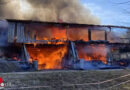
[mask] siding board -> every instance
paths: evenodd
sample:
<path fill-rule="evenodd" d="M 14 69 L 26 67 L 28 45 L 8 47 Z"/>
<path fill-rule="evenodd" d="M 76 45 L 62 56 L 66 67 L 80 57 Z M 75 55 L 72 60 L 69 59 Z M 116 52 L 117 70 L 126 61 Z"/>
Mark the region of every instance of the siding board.
<path fill-rule="evenodd" d="M 19 43 L 23 43 L 25 41 L 24 28 L 24 24 L 18 23 L 17 26 L 17 42 Z"/>
<path fill-rule="evenodd" d="M 13 43 L 15 38 L 15 25 L 17 24 L 13 23 L 9 23 L 8 34 L 8 41 L 9 43 Z"/>

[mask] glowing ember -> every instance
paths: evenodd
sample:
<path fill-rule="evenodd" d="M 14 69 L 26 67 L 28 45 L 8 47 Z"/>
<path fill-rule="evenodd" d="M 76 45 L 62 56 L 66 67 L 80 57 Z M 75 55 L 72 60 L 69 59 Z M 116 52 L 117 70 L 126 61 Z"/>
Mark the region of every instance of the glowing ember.
<path fill-rule="evenodd" d="M 53 26 L 49 25 L 51 26 L 48 26 L 44 25 L 46 26 L 40 25 L 36 25 L 38 24 L 34 25 L 36 24 L 32 25 L 28 24 L 27 27 L 27 29 L 25 33 L 27 39 L 28 37 L 28 33 L 30 36 L 30 38 L 35 38 L 37 40 L 67 40 L 66 29 L 65 27 L 60 27 L 62 26 L 56 27 L 58 26 Z"/>
<path fill-rule="evenodd" d="M 77 49 L 79 57 L 80 58 L 81 58 L 87 61 L 96 60 L 100 60 L 105 63 L 107 63 L 106 57 L 107 55 L 107 51 L 108 51 L 105 45 L 85 45 L 79 44 L 78 46 L 77 44 Z"/>
<path fill-rule="evenodd" d="M 30 47 L 32 46 L 27 47 L 27 49 L 29 53 L 31 58 L 30 57 L 30 61 L 37 60 L 38 60 L 39 67 L 37 68 L 42 69 L 62 69 L 62 60 L 67 52 L 67 45 L 49 45 L 51 46 L 47 45 L 46 46 L 44 45 L 40 47 Z"/>
<path fill-rule="evenodd" d="M 71 29 L 70 27 L 68 31 L 69 35 L 69 40 L 74 41 L 79 40 L 88 41 L 88 29 L 86 28 L 81 28 L 75 27 L 77 28 L 73 27 Z"/>
<path fill-rule="evenodd" d="M 64 28 L 52 27 L 52 34 L 53 38 L 62 40 L 66 40 L 67 38 L 66 32 L 66 28 Z"/>

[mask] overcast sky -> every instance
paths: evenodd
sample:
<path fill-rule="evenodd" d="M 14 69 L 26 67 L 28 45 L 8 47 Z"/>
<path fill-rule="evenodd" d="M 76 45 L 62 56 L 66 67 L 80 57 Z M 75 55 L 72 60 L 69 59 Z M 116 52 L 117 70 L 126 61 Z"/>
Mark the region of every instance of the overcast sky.
<path fill-rule="evenodd" d="M 130 26 L 130 13 L 128 14 L 126 10 L 127 9 L 129 8 L 129 13 L 130 11 L 130 2 L 129 2 L 125 4 L 116 4 L 118 3 L 127 2 L 125 1 L 130 1 L 130 0 L 81 0 L 81 1 L 85 7 L 89 8 L 92 14 L 97 16 L 101 21 L 101 24 L 110 25 L 119 25 Z"/>

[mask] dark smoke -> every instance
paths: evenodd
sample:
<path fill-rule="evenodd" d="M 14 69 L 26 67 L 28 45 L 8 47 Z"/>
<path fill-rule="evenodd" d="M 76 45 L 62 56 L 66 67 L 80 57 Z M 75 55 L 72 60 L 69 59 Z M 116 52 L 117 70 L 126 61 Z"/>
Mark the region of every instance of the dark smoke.
<path fill-rule="evenodd" d="M 77 23 L 94 24 L 99 24 L 100 22 L 98 18 L 92 15 L 90 11 L 88 9 L 84 8 L 80 1 L 81 0 L 1 0 L 0 3 L 0 12 L 3 14 L 0 14 L 1 19 L 2 18 L 17 19 L 22 19 L 46 21 L 59 22 L 57 21 L 62 20 L 64 22 Z"/>

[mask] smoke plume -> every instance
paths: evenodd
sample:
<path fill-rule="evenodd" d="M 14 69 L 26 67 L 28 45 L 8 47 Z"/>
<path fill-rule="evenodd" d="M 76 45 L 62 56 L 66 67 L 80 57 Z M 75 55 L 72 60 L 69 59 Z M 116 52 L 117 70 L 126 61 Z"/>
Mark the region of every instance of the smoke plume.
<path fill-rule="evenodd" d="M 100 23 L 99 19 L 95 16 L 93 16 L 89 10 L 83 7 L 83 6 L 80 1 L 81 0 L 0 0 L 0 12 L 1 12 L 0 16 L 1 18 L 10 19 L 17 19 L 32 20 L 45 21 L 54 22 L 58 22 L 59 20 L 64 22 L 75 23 L 95 24 L 100 24 Z"/>

